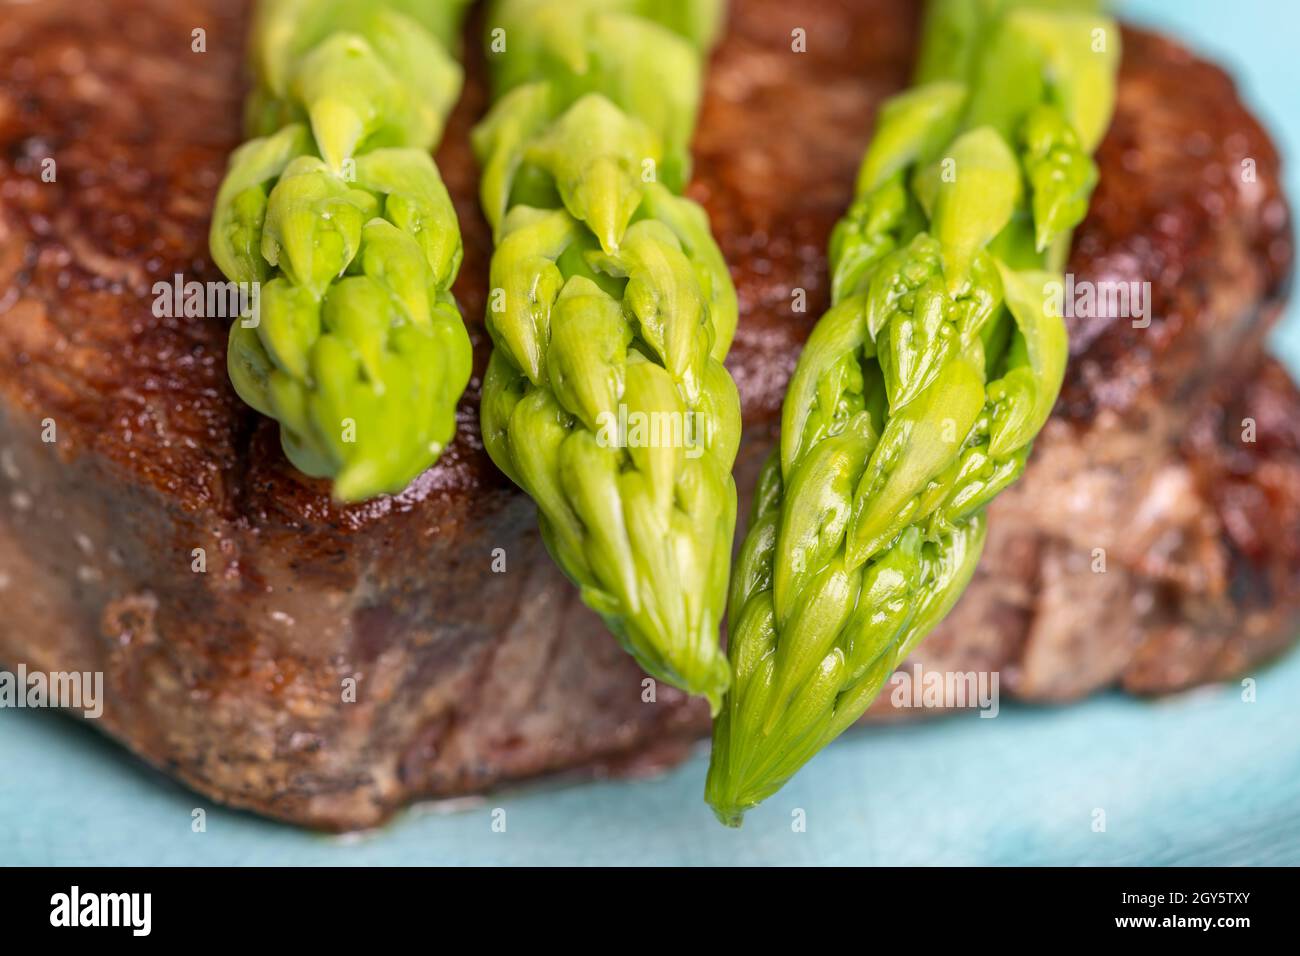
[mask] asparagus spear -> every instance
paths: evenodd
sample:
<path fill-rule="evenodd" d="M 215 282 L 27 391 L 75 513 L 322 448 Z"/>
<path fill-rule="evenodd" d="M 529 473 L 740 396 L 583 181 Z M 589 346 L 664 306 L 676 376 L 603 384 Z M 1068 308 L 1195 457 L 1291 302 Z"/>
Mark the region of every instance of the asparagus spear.
<path fill-rule="evenodd" d="M 722 365 L 737 322 L 735 291 L 702 209 L 679 194 L 689 174 L 688 144 L 698 105 L 703 61 L 723 13 L 716 0 L 501 0 L 488 14 L 489 52 L 496 86 L 496 103 L 476 133 L 475 146 L 483 167 L 481 202 L 495 233 L 487 325 L 495 346 L 483 385 L 482 432 L 492 460 L 537 502 L 542 535 L 552 555 L 628 651 L 652 675 L 709 699 L 716 712 L 729 681 L 729 667 L 718 645 L 735 522 L 736 494 L 731 472 L 741 433 L 737 388 Z"/>
<path fill-rule="evenodd" d="M 247 127 L 257 137 L 236 150 L 216 201 L 209 243 L 214 260 L 230 280 L 260 284 L 260 316 L 235 322 L 230 329 L 228 367 L 233 384 L 245 403 L 280 422 L 282 446 L 294 465 L 309 475 L 332 478 L 334 497 L 348 502 L 399 490 L 437 459 L 454 432 L 456 404 L 469 379 L 472 355 L 468 336 L 450 289 L 463 256 L 459 228 L 449 196 L 429 154 L 461 87 L 462 69 L 450 55 L 466 0 L 260 0 L 251 41 L 256 87 L 248 102 Z"/>
<path fill-rule="evenodd" d="M 751 524 L 731 582 L 729 656 L 735 680 L 716 725 L 705 797 L 725 824 L 739 826 L 745 811 L 776 792 L 808 760 L 860 717 L 896 666 L 950 610 L 972 576 L 984 540 L 986 504 L 1018 477 L 1059 392 L 1067 355 L 1066 329 L 1048 297 L 1097 176 L 1090 156 L 1110 120 L 1119 32 L 1088 3 L 1068 0 L 937 0 L 928 7 L 918 85 L 885 104 L 860 172 L 855 202 L 830 241 L 833 306 L 812 331 L 783 403 L 781 445 L 763 470 Z"/>

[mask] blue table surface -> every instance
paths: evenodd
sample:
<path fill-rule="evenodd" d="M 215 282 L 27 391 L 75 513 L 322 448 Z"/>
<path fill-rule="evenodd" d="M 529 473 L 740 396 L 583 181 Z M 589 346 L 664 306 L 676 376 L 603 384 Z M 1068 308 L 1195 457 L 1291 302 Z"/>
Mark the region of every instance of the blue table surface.
<path fill-rule="evenodd" d="M 707 750 L 655 780 L 584 782 L 552 780 L 452 805 L 416 807 L 380 831 L 343 837 L 321 836 L 221 809 L 171 782 L 74 720 L 45 712 L 0 710 L 0 864 L 612 864 L 1300 864 L 1300 654 L 1248 675 L 1255 681 L 1253 703 L 1236 682 L 1148 702 L 1110 693 L 1067 708 L 1004 706 L 997 719 L 981 719 L 973 712 L 914 725 L 855 731 L 833 745 L 735 832 L 718 826 L 701 800 Z M 1300 156 L 1300 85 L 1295 82 L 1294 50 L 1300 6 L 1280 0 L 1135 0 L 1120 5 L 1127 18 L 1166 29 L 1226 64 L 1289 158 Z M 1274 338 L 1274 348 L 1300 373 L 1300 324 L 1294 310 Z M 191 832 L 192 810 L 206 809 L 206 832 Z M 1297 165 L 1286 171 L 1291 197 L 1300 196 Z"/>

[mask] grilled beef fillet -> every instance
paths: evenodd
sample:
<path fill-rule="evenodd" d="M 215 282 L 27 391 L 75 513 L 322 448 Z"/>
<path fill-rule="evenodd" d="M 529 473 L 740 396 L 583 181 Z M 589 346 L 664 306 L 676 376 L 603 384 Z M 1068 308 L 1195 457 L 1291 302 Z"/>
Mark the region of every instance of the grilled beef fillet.
<path fill-rule="evenodd" d="M 155 316 L 154 282 L 221 280 L 205 251 L 210 204 L 239 131 L 244 7 L 216 0 L 51 1 L 9 8 L 0 26 L 0 589 L 0 661 L 43 671 L 105 671 L 108 701 L 98 725 L 145 759 L 215 800 L 305 825 L 338 830 L 372 825 L 414 798 L 463 793 L 566 767 L 644 769 L 678 758 L 707 727 L 706 710 L 664 685 L 653 691 L 545 556 L 531 503 L 491 466 L 477 434 L 476 381 L 465 399 L 456 444 L 403 494 L 350 507 L 332 505 L 326 484 L 297 475 L 278 450 L 275 426 L 240 404 L 225 378 L 226 319 Z M 1300 624 L 1300 398 L 1260 345 L 1288 284 L 1292 244 L 1274 148 L 1219 69 L 1154 35 L 1127 30 L 1116 121 L 1099 155 L 1102 178 L 1069 266 L 1077 281 L 1150 281 L 1150 327 L 1117 317 L 1071 319 L 1073 357 L 1063 397 L 1021 483 L 995 502 L 983 569 L 951 617 L 915 656 L 926 669 L 998 669 L 1004 692 L 1054 702 L 1118 684 L 1138 693 L 1164 692 L 1236 674 L 1283 648 Z M 729 364 L 742 390 L 747 431 L 737 482 L 746 491 L 774 434 L 782 393 L 804 337 L 827 301 L 825 243 L 847 201 L 877 105 L 906 82 L 918 25 L 911 0 L 827 3 L 793 13 L 786 3 L 735 3 L 728 35 L 715 56 L 696 145 L 694 195 L 704 203 L 735 276 L 743 315 Z M 475 336 L 480 373 L 489 348 L 481 327 L 490 239 L 478 211 L 467 130 L 486 105 L 476 41 L 469 41 L 470 83 L 438 158 L 456 198 L 467 245 L 457 292 Z M 808 53 L 790 51 L 792 27 L 807 30 Z M 207 52 L 191 51 L 194 27 L 207 29 Z"/>

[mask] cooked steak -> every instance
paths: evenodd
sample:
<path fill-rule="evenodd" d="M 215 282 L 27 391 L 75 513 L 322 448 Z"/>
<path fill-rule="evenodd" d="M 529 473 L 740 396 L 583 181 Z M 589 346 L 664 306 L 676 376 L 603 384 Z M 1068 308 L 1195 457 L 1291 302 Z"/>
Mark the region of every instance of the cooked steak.
<path fill-rule="evenodd" d="M 321 829 L 369 826 L 412 799 L 477 791 L 519 777 L 571 768 L 652 766 L 678 757 L 707 727 L 707 713 L 668 687 L 653 688 L 580 603 L 540 546 L 532 504 L 493 469 L 479 442 L 474 384 L 452 449 L 401 495 L 348 508 L 332 504 L 325 484 L 301 477 L 282 458 L 273 426 L 239 404 L 225 377 L 226 319 L 154 316 L 154 282 L 220 280 L 205 251 L 209 205 L 239 131 L 243 5 L 215 0 L 50 1 L 8 8 L 0 32 L 0 577 L 7 612 L 0 626 L 0 660 L 40 671 L 103 670 L 109 692 L 100 726 L 145 759 L 219 801 Z M 1150 280 L 1150 327 L 1110 314 L 1071 320 L 1074 356 L 1064 396 L 1021 484 L 996 502 L 984 571 L 921 658 L 927 668 L 998 668 L 1016 695 L 1054 701 L 1118 683 L 1139 691 L 1166 691 L 1237 672 L 1281 648 L 1296 631 L 1300 573 L 1300 396 L 1259 344 L 1286 290 L 1292 247 L 1274 149 L 1223 73 L 1168 42 L 1130 30 L 1115 125 L 1100 153 L 1102 182 L 1070 266 L 1078 281 Z M 877 105 L 906 82 L 917 29 L 911 0 L 845 0 L 794 13 L 776 0 L 736 2 L 729 34 L 715 58 L 697 142 L 695 194 L 706 206 L 736 279 L 743 318 L 730 364 L 742 391 L 748 431 L 737 474 L 745 490 L 771 441 L 782 392 L 803 338 L 826 301 L 825 238 L 846 203 Z M 485 360 L 481 320 L 489 250 L 466 133 L 486 103 L 474 42 L 469 42 L 471 82 L 438 157 L 457 201 L 467 245 L 458 294 Z M 790 51 L 793 27 L 807 30 L 808 53 Z M 191 51 L 193 28 L 206 28 L 206 52 Z"/>

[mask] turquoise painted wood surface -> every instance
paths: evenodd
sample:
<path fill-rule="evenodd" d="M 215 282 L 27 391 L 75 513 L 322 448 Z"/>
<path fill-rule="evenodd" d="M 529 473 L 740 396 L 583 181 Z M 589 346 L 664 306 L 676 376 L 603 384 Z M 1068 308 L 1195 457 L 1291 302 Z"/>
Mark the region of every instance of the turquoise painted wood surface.
<path fill-rule="evenodd" d="M 448 807 L 414 809 L 381 831 L 341 838 L 316 835 L 213 807 L 71 719 L 43 712 L 0 711 L 0 864 L 699 864 L 1300 864 L 1300 653 L 1254 673 L 1256 702 L 1243 702 L 1241 686 L 1228 684 L 1152 702 L 1110 694 L 1067 708 L 1004 707 L 996 719 L 980 719 L 973 712 L 920 725 L 854 732 L 831 747 L 736 832 L 719 827 L 701 800 L 706 754 L 654 780 L 542 784 Z M 1128 16 L 1166 28 L 1232 66 L 1247 97 L 1265 118 L 1289 157 L 1300 157 L 1300 86 L 1295 83 L 1294 43 L 1300 7 L 1283 1 L 1138 0 L 1121 5 Z M 1300 373 L 1300 325 L 1294 310 L 1275 340 L 1278 351 Z M 207 809 L 207 832 L 191 832 L 192 810 Z M 1291 197 L 1300 197 L 1300 168 L 1292 161 L 1288 172 Z M 493 811 L 505 810 L 505 832 L 492 831 Z M 1094 829 L 1098 810 L 1105 813 L 1105 832 Z"/>
<path fill-rule="evenodd" d="M 1150 703 L 1112 694 L 1068 708 L 1005 707 L 995 720 L 971 713 L 927 724 L 855 732 L 823 753 L 783 791 L 749 816 L 742 831 L 724 830 L 703 803 L 704 754 L 665 776 L 651 780 L 544 786 L 492 795 L 449 811 L 412 810 L 381 831 L 340 838 L 309 834 L 245 815 L 220 811 L 140 764 L 74 720 L 37 712 L 10 712 L 1 738 L 0 857 L 5 863 L 264 864 L 794 864 L 1300 864 L 1300 654 L 1256 675 L 1256 703 L 1244 703 L 1237 685 L 1216 687 Z M 191 810 L 207 806 L 207 831 L 191 833 Z M 496 810 L 504 810 L 505 832 L 492 831 Z M 1105 832 L 1093 830 L 1096 811 L 1105 813 Z M 793 827 L 800 809 L 806 819 L 803 833 Z"/>

